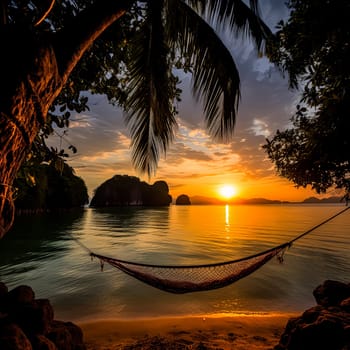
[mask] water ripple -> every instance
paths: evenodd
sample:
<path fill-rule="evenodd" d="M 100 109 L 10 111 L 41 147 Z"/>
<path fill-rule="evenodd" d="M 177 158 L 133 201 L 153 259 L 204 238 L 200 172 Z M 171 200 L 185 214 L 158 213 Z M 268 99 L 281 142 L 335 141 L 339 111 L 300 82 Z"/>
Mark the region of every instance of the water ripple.
<path fill-rule="evenodd" d="M 343 207 L 328 205 L 267 205 L 263 206 L 198 206 L 159 208 L 141 208 L 87 209 L 81 215 L 69 217 L 23 217 L 18 220 L 12 232 L 0 241 L 0 279 L 12 287 L 19 284 L 30 284 L 34 289 L 38 297 L 50 298 L 54 304 L 57 317 L 67 318 L 100 317 L 161 316 L 167 315 L 283 311 L 300 311 L 313 304 L 312 290 L 326 279 L 346 280 L 350 275 L 350 240 L 348 236 L 350 229 L 350 214 L 346 213 L 294 243 L 286 252 L 283 265 L 274 259 L 253 274 L 226 288 L 205 292 L 180 295 L 172 295 L 145 285 L 117 270 L 106 265 L 101 273 L 98 259 L 91 261 L 89 255 L 76 242 L 76 238 L 89 249 L 101 254 L 131 261 L 156 264 L 201 264 L 232 260 L 255 254 L 290 240 L 304 232 L 341 209 Z"/>

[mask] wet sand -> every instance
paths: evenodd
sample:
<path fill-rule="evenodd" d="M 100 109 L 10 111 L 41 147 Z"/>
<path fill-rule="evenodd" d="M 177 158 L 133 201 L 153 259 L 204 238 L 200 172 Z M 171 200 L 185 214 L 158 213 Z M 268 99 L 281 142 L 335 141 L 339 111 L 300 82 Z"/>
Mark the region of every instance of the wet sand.
<path fill-rule="evenodd" d="M 78 323 L 84 333 L 84 339 L 88 350 L 185 350 L 189 349 L 196 350 L 245 350 L 272 349 L 277 344 L 289 318 L 297 314 L 254 314 L 252 315 L 240 315 L 201 317 L 182 317 L 121 320 L 101 320 L 94 322 L 84 322 Z"/>

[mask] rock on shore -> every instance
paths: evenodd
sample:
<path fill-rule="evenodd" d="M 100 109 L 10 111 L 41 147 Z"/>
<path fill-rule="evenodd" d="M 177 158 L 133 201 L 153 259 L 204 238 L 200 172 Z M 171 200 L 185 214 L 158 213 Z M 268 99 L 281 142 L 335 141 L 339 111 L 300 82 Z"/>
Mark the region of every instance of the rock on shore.
<path fill-rule="evenodd" d="M 317 287 L 313 292 L 317 305 L 307 310 L 300 316 L 289 320 L 277 346 L 275 346 L 274 350 L 350 350 L 350 284 L 346 284 L 341 282 L 330 280 L 326 280 L 323 284 Z"/>
<path fill-rule="evenodd" d="M 83 334 L 80 328 L 73 323 L 54 320 L 54 311 L 48 299 L 36 299 L 34 292 L 31 287 L 23 285 L 17 287 L 9 291 L 7 287 L 4 283 L 0 282 L 0 349 L 5 350 L 85 350 L 86 348 L 83 342 Z"/>
<path fill-rule="evenodd" d="M 48 299 L 36 299 L 34 292 L 29 286 L 21 285 L 9 291 L 5 284 L 0 282 L 0 350 L 87 350 L 83 340 L 83 333 L 80 327 L 70 322 L 59 321 L 54 319 L 54 311 Z M 313 292 L 317 305 L 303 312 L 301 316 L 289 319 L 284 331 L 279 340 L 279 344 L 275 346 L 273 350 L 350 350 L 350 284 L 328 280 L 319 286 Z M 144 349 L 157 349 L 153 343 L 148 347 L 143 343 Z M 164 349 L 176 348 L 162 343 Z M 208 349 L 212 347 L 205 347 L 201 343 L 199 348 Z M 132 347 L 123 347 L 123 349 L 132 349 Z"/>

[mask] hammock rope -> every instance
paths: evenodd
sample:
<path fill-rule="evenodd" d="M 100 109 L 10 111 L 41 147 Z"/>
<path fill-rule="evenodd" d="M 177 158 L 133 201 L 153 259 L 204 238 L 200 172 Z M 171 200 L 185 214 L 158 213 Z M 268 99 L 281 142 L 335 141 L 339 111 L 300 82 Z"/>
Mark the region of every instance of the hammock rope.
<path fill-rule="evenodd" d="M 92 258 L 97 257 L 100 261 L 102 271 L 105 262 L 142 282 L 164 291 L 172 293 L 179 294 L 217 289 L 227 286 L 252 273 L 264 265 L 273 258 L 276 257 L 282 263 L 285 250 L 298 240 L 347 211 L 350 207 L 347 207 L 289 241 L 267 250 L 244 258 L 217 263 L 197 265 L 161 265 L 138 263 L 109 257 L 95 253 L 85 246 L 79 240 L 75 239 L 80 246 L 87 251 Z"/>

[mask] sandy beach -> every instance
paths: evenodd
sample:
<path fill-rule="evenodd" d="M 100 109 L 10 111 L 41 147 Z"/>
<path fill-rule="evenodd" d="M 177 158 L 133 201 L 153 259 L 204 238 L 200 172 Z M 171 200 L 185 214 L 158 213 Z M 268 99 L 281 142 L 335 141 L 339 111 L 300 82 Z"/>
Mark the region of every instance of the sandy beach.
<path fill-rule="evenodd" d="M 126 320 L 101 320 L 94 322 L 84 322 L 78 323 L 84 333 L 84 339 L 88 350 L 178 350 L 182 349 L 207 350 L 246 350 L 271 349 L 277 344 L 289 318 L 297 314 L 254 314 L 250 315 L 215 316 L 158 318 Z"/>

